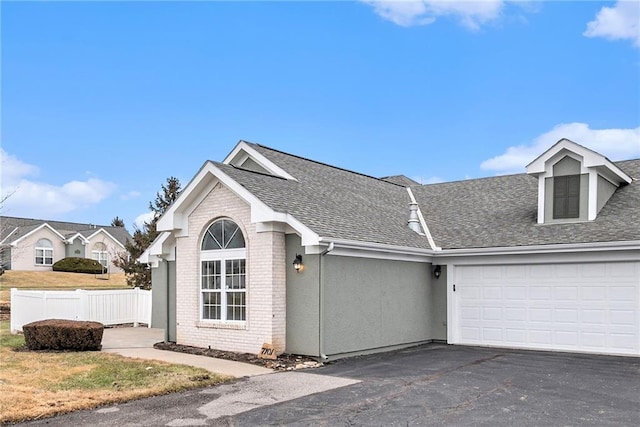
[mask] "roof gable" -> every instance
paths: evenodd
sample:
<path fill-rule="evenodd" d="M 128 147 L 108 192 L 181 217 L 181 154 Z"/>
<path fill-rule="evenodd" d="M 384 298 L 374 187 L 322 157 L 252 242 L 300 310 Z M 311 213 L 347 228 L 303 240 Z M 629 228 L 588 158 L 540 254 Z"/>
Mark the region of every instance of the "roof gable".
<path fill-rule="evenodd" d="M 85 239 L 89 236 L 96 233 L 101 230 L 108 234 L 113 240 L 123 247 L 126 242 L 132 237 L 124 227 L 102 226 L 98 226 L 91 224 L 66 222 L 62 221 L 46 220 L 27 218 L 0 216 L 2 236 L 2 243 L 15 243 L 45 224 L 50 228 L 64 241 L 71 242 L 78 238 Z"/>
<path fill-rule="evenodd" d="M 628 184 L 633 180 L 623 171 L 606 157 L 592 150 L 565 138 L 560 140 L 546 151 L 526 166 L 526 172 L 531 175 L 546 174 L 550 174 L 553 165 L 567 155 L 580 159 L 583 169 L 596 168 L 600 174 L 617 185 Z"/>
<path fill-rule="evenodd" d="M 297 180 L 285 170 L 275 164 L 261 153 L 255 149 L 255 145 L 241 140 L 232 151 L 225 159 L 223 163 L 235 166 L 236 167 L 254 171 L 254 172 L 263 173 L 290 180 Z"/>

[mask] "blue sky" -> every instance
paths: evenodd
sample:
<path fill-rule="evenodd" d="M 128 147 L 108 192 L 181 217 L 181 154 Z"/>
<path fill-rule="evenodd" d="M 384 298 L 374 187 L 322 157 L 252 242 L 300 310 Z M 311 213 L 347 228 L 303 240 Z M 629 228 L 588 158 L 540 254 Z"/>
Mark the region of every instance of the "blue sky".
<path fill-rule="evenodd" d="M 228 2 L 1 2 L 1 138 L 2 171 L 3 215 L 107 224 L 118 214 L 130 231 L 168 176 L 177 176 L 185 185 L 207 159 L 221 161 L 241 139 L 374 176 L 403 174 L 426 183 L 523 172 L 524 165 L 564 136 L 617 160 L 640 157 L 640 1 L 605 2 L 589 1 L 514 2 L 489 0 L 465 2 L 440 1 Z"/>

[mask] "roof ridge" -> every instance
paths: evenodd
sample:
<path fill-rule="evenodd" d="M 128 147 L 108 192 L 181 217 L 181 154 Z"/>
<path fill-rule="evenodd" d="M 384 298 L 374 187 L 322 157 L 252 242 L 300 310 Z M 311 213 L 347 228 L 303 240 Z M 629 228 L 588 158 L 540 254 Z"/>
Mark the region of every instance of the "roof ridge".
<path fill-rule="evenodd" d="M 437 182 L 438 183 L 421 184 L 413 186 L 410 188 L 420 187 L 441 185 L 448 184 L 464 182 L 468 182 L 485 180 L 494 179 L 505 178 L 519 176 L 529 176 L 525 173 L 515 173 L 513 174 L 497 175 L 484 177 L 461 179 L 451 181 Z"/>
<path fill-rule="evenodd" d="M 313 163 L 323 166 L 338 170 L 356 175 L 362 176 L 368 178 L 381 182 L 403 188 L 405 188 L 404 186 L 387 181 L 383 179 L 355 171 L 333 165 L 293 154 L 269 147 L 264 145 L 243 140 L 244 142 L 278 153 Z"/>
<path fill-rule="evenodd" d="M 76 225 L 87 226 L 87 229 L 98 228 L 121 228 L 116 226 L 108 225 L 103 225 L 88 223 L 83 223 L 67 221 L 59 220 L 49 220 L 33 218 L 21 217 L 10 216 L 4 215 L 0 215 L 0 218 L 23 220 L 45 223 L 54 223 L 69 224 Z"/>
<path fill-rule="evenodd" d="M 411 186 L 411 188 L 427 186 L 431 186 L 456 183 L 476 181 L 501 178 L 512 177 L 523 175 L 529 175 L 525 172 L 520 173 L 516 173 L 490 176 L 474 178 L 464 179 L 460 179 L 435 183 L 425 184 L 420 184 Z M 626 160 L 612 161 L 612 163 L 619 167 L 619 163 L 626 163 L 631 162 L 640 161 L 640 157 L 636 159 L 630 159 Z"/>

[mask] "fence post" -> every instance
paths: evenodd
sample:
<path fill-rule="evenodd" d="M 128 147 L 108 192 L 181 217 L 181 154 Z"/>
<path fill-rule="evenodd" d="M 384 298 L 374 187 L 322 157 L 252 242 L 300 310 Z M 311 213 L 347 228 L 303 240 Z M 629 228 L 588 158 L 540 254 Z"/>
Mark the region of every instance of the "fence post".
<path fill-rule="evenodd" d="M 138 327 L 138 321 L 139 305 L 140 301 L 139 294 L 140 288 L 135 286 L 134 291 L 134 321 L 133 325 L 134 327 Z"/>
<path fill-rule="evenodd" d="M 80 301 L 78 314 L 77 315 L 77 320 L 81 320 L 85 321 L 89 320 L 90 314 L 89 299 L 86 291 L 81 289 L 77 289 L 76 291 L 80 297 L 79 300 Z"/>
<path fill-rule="evenodd" d="M 15 310 L 10 310 L 10 334 L 14 334 L 18 332 L 16 326 Z M 10 293 L 10 301 L 16 301 L 15 293 L 17 292 L 17 288 L 11 288 Z M 12 308 L 16 306 L 18 304 L 12 304 Z"/>
<path fill-rule="evenodd" d="M 148 294 L 148 299 L 147 297 L 145 308 L 146 306 L 145 318 L 146 316 L 147 327 L 150 328 L 152 327 L 152 322 L 151 324 L 152 317 L 153 291 L 149 289 Z"/>

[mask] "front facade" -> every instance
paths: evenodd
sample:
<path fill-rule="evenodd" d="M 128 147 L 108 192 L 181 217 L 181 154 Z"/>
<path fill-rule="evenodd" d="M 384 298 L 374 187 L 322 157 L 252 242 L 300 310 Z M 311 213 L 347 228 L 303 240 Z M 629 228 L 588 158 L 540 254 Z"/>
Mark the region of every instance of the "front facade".
<path fill-rule="evenodd" d="M 264 343 L 273 345 L 278 351 L 329 359 L 433 342 L 640 356 L 640 187 L 634 178 L 640 176 L 640 160 L 613 163 L 601 155 L 568 140 L 561 140 L 527 167 L 527 174 L 421 186 L 405 177 L 374 178 L 242 141 L 222 163 L 207 161 L 158 223 L 161 234 L 141 259 L 152 266 L 154 297 L 153 326 L 166 327 L 166 339 L 182 344 L 257 354 Z"/>
<path fill-rule="evenodd" d="M 117 253 L 125 251 L 124 245 L 131 237 L 124 227 L 99 226 L 88 224 L 74 223 L 2 216 L 0 217 L 2 265 L 5 270 L 40 271 L 51 271 L 54 263 L 64 258 L 70 257 L 89 258 L 100 262 L 109 272 L 116 273 L 123 272 L 112 263 Z"/>

